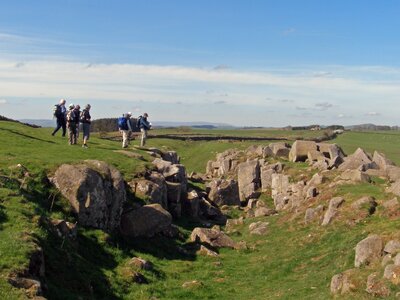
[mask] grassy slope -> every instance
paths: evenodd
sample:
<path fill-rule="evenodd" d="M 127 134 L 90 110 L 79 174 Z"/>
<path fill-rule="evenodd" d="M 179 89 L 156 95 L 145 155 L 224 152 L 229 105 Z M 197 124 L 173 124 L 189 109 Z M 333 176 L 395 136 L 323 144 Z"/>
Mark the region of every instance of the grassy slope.
<path fill-rule="evenodd" d="M 45 248 L 49 291 L 47 296 L 51 299 L 76 299 L 79 294 L 85 298 L 108 299 L 147 299 L 152 296 L 163 299 L 329 299 L 329 283 L 332 275 L 352 267 L 354 256 L 353 246 L 370 232 L 387 234 L 400 225 L 396 220 L 389 222 L 379 214 L 351 227 L 341 221 L 327 228 L 311 225 L 301 225 L 302 215 L 290 222 L 285 214 L 270 218 L 270 233 L 264 238 L 248 236 L 247 226 L 240 227 L 239 233 L 232 236 L 238 240 L 244 240 L 255 249 L 239 251 L 222 250 L 219 258 L 192 257 L 179 254 L 176 247 L 184 242 L 165 239 L 148 241 L 135 240 L 128 244 L 97 230 L 80 230 L 78 243 L 64 243 L 38 225 L 36 214 L 51 215 L 73 220 L 65 204 L 59 200 L 51 213 L 47 193 L 40 191 L 41 180 L 35 180 L 30 190 L 36 197 L 28 198 L 12 186 L 0 189 L 1 207 L 0 220 L 1 224 L 0 235 L 1 266 L 0 277 L 0 298 L 20 298 L 21 294 L 6 283 L 6 276 L 11 269 L 26 264 L 31 245 L 19 236 L 25 231 L 34 232 Z M 0 167 L 7 176 L 10 172 L 9 166 L 22 162 L 33 174 L 39 174 L 43 168 L 50 171 L 63 162 L 72 162 L 92 158 L 105 160 L 115 165 L 128 177 L 143 167 L 143 163 L 112 152 L 119 148 L 119 144 L 93 138 L 89 151 L 76 147 L 69 147 L 62 138 L 49 136 L 50 131 L 46 129 L 36 130 L 5 122 L 0 122 Z M 252 143 L 186 142 L 163 140 L 150 140 L 150 146 L 164 147 L 177 150 L 190 171 L 202 171 L 207 160 L 213 158 L 216 153 L 232 147 L 243 148 Z M 138 286 L 132 283 L 124 264 L 134 255 L 148 259 L 156 265 L 156 271 L 144 273 L 150 281 L 149 285 Z M 378 200 L 389 196 L 383 194 L 383 187 L 378 186 L 342 187 L 336 191 L 337 195 L 345 195 L 347 200 L 346 206 L 363 195 L 374 195 Z M 367 136 L 356 139 L 357 133 L 347 133 L 339 138 L 337 142 L 344 145 L 346 152 L 357 146 L 379 148 L 382 144 L 364 144 Z M 204 283 L 202 287 L 187 290 L 180 287 L 187 280 L 198 280 Z M 187 235 L 193 225 L 182 220 L 180 229 Z M 368 299 L 364 292 L 350 296 L 356 299 Z M 389 157 L 396 161 L 400 156 L 393 152 Z"/>

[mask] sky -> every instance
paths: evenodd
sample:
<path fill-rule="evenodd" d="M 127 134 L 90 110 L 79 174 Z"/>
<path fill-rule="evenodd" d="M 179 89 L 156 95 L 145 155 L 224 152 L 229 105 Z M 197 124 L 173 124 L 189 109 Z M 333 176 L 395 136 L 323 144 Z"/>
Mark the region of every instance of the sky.
<path fill-rule="evenodd" d="M 113 0 L 7 1 L 0 1 L 0 115 L 18 119 L 51 119 L 54 105 L 62 98 L 73 104 L 91 104 L 93 118 L 115 117 L 129 111 L 136 115 L 148 112 L 150 121 L 197 122 L 202 121 L 243 126 L 262 126 L 269 127 L 316 124 L 339 124 L 348 125 L 364 123 L 399 125 L 400 75 L 400 41 L 398 31 L 400 27 L 400 0 L 337 0 L 333 1 L 317 0 L 204 0 L 200 1 L 178 0 Z"/>

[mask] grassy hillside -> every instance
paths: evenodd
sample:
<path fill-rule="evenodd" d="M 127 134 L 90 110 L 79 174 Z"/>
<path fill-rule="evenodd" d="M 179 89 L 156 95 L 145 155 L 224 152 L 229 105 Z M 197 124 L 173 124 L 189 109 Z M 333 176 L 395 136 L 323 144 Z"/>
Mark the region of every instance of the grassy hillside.
<path fill-rule="evenodd" d="M 178 223 L 185 239 L 138 239 L 125 242 L 117 236 L 111 236 L 101 231 L 80 228 L 76 242 L 65 241 L 52 234 L 41 220 L 44 217 L 54 217 L 74 221 L 74 217 L 66 202 L 56 192 L 46 180 L 46 176 L 62 163 L 73 163 L 85 159 L 101 159 L 117 167 L 127 179 L 144 169 L 151 159 L 143 151 L 133 150 L 144 156 L 145 161 L 127 157 L 114 151 L 120 149 L 120 143 L 100 139 L 93 137 L 87 150 L 77 146 L 68 146 L 65 138 L 50 136 L 50 129 L 33 129 L 14 123 L 0 122 L 0 185 L 0 299 L 23 299 L 24 295 L 7 283 L 8 274 L 27 265 L 29 256 L 38 242 L 43 248 L 45 253 L 47 290 L 45 294 L 49 299 L 308 299 L 330 299 L 329 284 L 333 275 L 353 267 L 354 260 L 354 246 L 371 232 L 395 238 L 400 220 L 394 219 L 389 222 L 382 211 L 367 219 L 350 225 L 343 219 L 326 228 L 315 225 L 305 225 L 302 221 L 304 215 L 291 215 L 284 213 L 271 217 L 258 219 L 270 222 L 269 233 L 264 237 L 249 236 L 247 227 L 254 219 L 245 221 L 232 236 L 237 241 L 246 241 L 249 250 L 222 250 L 217 258 L 194 256 L 182 252 L 191 229 L 198 224 L 182 219 Z M 189 171 L 204 171 L 207 160 L 214 158 L 216 153 L 231 148 L 244 149 L 253 142 L 187 142 L 162 139 L 151 139 L 148 146 L 177 150 Z M 400 135 L 389 133 L 347 133 L 333 141 L 343 146 L 348 153 L 359 147 L 364 147 L 368 150 L 380 149 L 392 159 L 400 163 L 400 151 L 396 152 L 396 142 Z M 345 186 L 332 191 L 332 196 L 343 195 L 346 199 L 346 207 L 361 196 L 374 195 L 380 202 L 391 197 L 384 193 L 385 182 L 376 179 L 375 185 Z M 155 266 L 155 270 L 144 272 L 150 284 L 140 285 L 133 283 L 132 274 L 126 264 L 134 255 L 150 260 Z M 347 297 L 353 299 L 370 299 L 362 290 Z M 182 283 L 193 280 L 200 281 L 201 285 L 191 288 L 183 288 Z M 17 165 L 23 164 L 31 175 L 21 183 L 24 177 Z M 365 267 L 359 272 L 369 274 L 372 267 Z M 304 171 L 304 165 L 292 165 Z M 262 196 L 269 202 L 268 196 Z"/>

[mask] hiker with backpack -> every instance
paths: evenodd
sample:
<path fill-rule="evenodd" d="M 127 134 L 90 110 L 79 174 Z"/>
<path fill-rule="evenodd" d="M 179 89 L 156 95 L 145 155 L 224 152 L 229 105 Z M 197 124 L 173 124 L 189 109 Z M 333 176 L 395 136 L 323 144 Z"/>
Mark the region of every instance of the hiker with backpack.
<path fill-rule="evenodd" d="M 90 113 L 91 105 L 89 104 L 87 104 L 82 112 L 81 111 L 80 118 L 80 122 L 82 123 L 83 137 L 83 143 L 82 147 L 84 148 L 88 148 L 87 143 L 87 142 L 89 139 L 90 133 L 91 117 Z"/>
<path fill-rule="evenodd" d="M 75 118 L 76 130 L 76 137 L 78 140 L 79 136 L 79 132 L 80 116 L 81 113 L 80 109 L 80 105 L 78 103 L 76 106 L 75 104 L 74 111 Z"/>
<path fill-rule="evenodd" d="M 60 128 L 62 128 L 62 137 L 65 137 L 66 133 L 66 113 L 67 113 L 65 105 L 67 100 L 61 99 L 59 103 L 54 106 L 53 116 L 56 118 L 57 125 L 55 129 L 52 133 L 52 137 L 53 136 L 57 133 Z"/>
<path fill-rule="evenodd" d="M 73 145 L 77 143 L 77 137 L 76 135 L 77 131 L 76 122 L 76 118 L 74 108 L 75 108 L 74 104 L 70 104 L 68 108 L 67 116 L 66 119 L 68 131 L 68 137 L 69 145 Z"/>
<path fill-rule="evenodd" d="M 123 140 L 122 144 L 122 148 L 127 148 L 129 144 L 131 135 L 132 133 L 132 128 L 130 119 L 132 115 L 133 114 L 129 112 L 124 114 L 123 115 L 123 116 L 119 118 L 118 119 L 118 127 L 119 129 L 122 134 Z"/>
<path fill-rule="evenodd" d="M 151 128 L 151 123 L 150 123 L 147 121 L 148 115 L 147 113 L 144 113 L 143 116 L 139 116 L 138 120 L 137 122 L 141 132 L 142 133 L 140 146 L 143 147 L 144 147 L 147 139 L 147 133 Z"/>

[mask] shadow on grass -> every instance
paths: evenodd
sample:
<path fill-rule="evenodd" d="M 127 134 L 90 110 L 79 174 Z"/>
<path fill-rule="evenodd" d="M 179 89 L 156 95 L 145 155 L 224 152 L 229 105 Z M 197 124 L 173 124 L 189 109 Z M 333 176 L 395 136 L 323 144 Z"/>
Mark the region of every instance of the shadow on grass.
<path fill-rule="evenodd" d="M 2 230 L 2 223 L 6 222 L 7 220 L 8 222 L 8 217 L 4 211 L 5 207 L 2 205 L 0 205 L 0 230 Z"/>
<path fill-rule="evenodd" d="M 0 130 L 7 131 L 13 134 L 15 134 L 21 136 L 25 138 L 31 139 L 43 142 L 53 144 L 57 144 L 53 141 L 50 141 L 42 139 L 25 134 L 22 133 L 14 130 L 8 129 L 0 128 Z"/>

